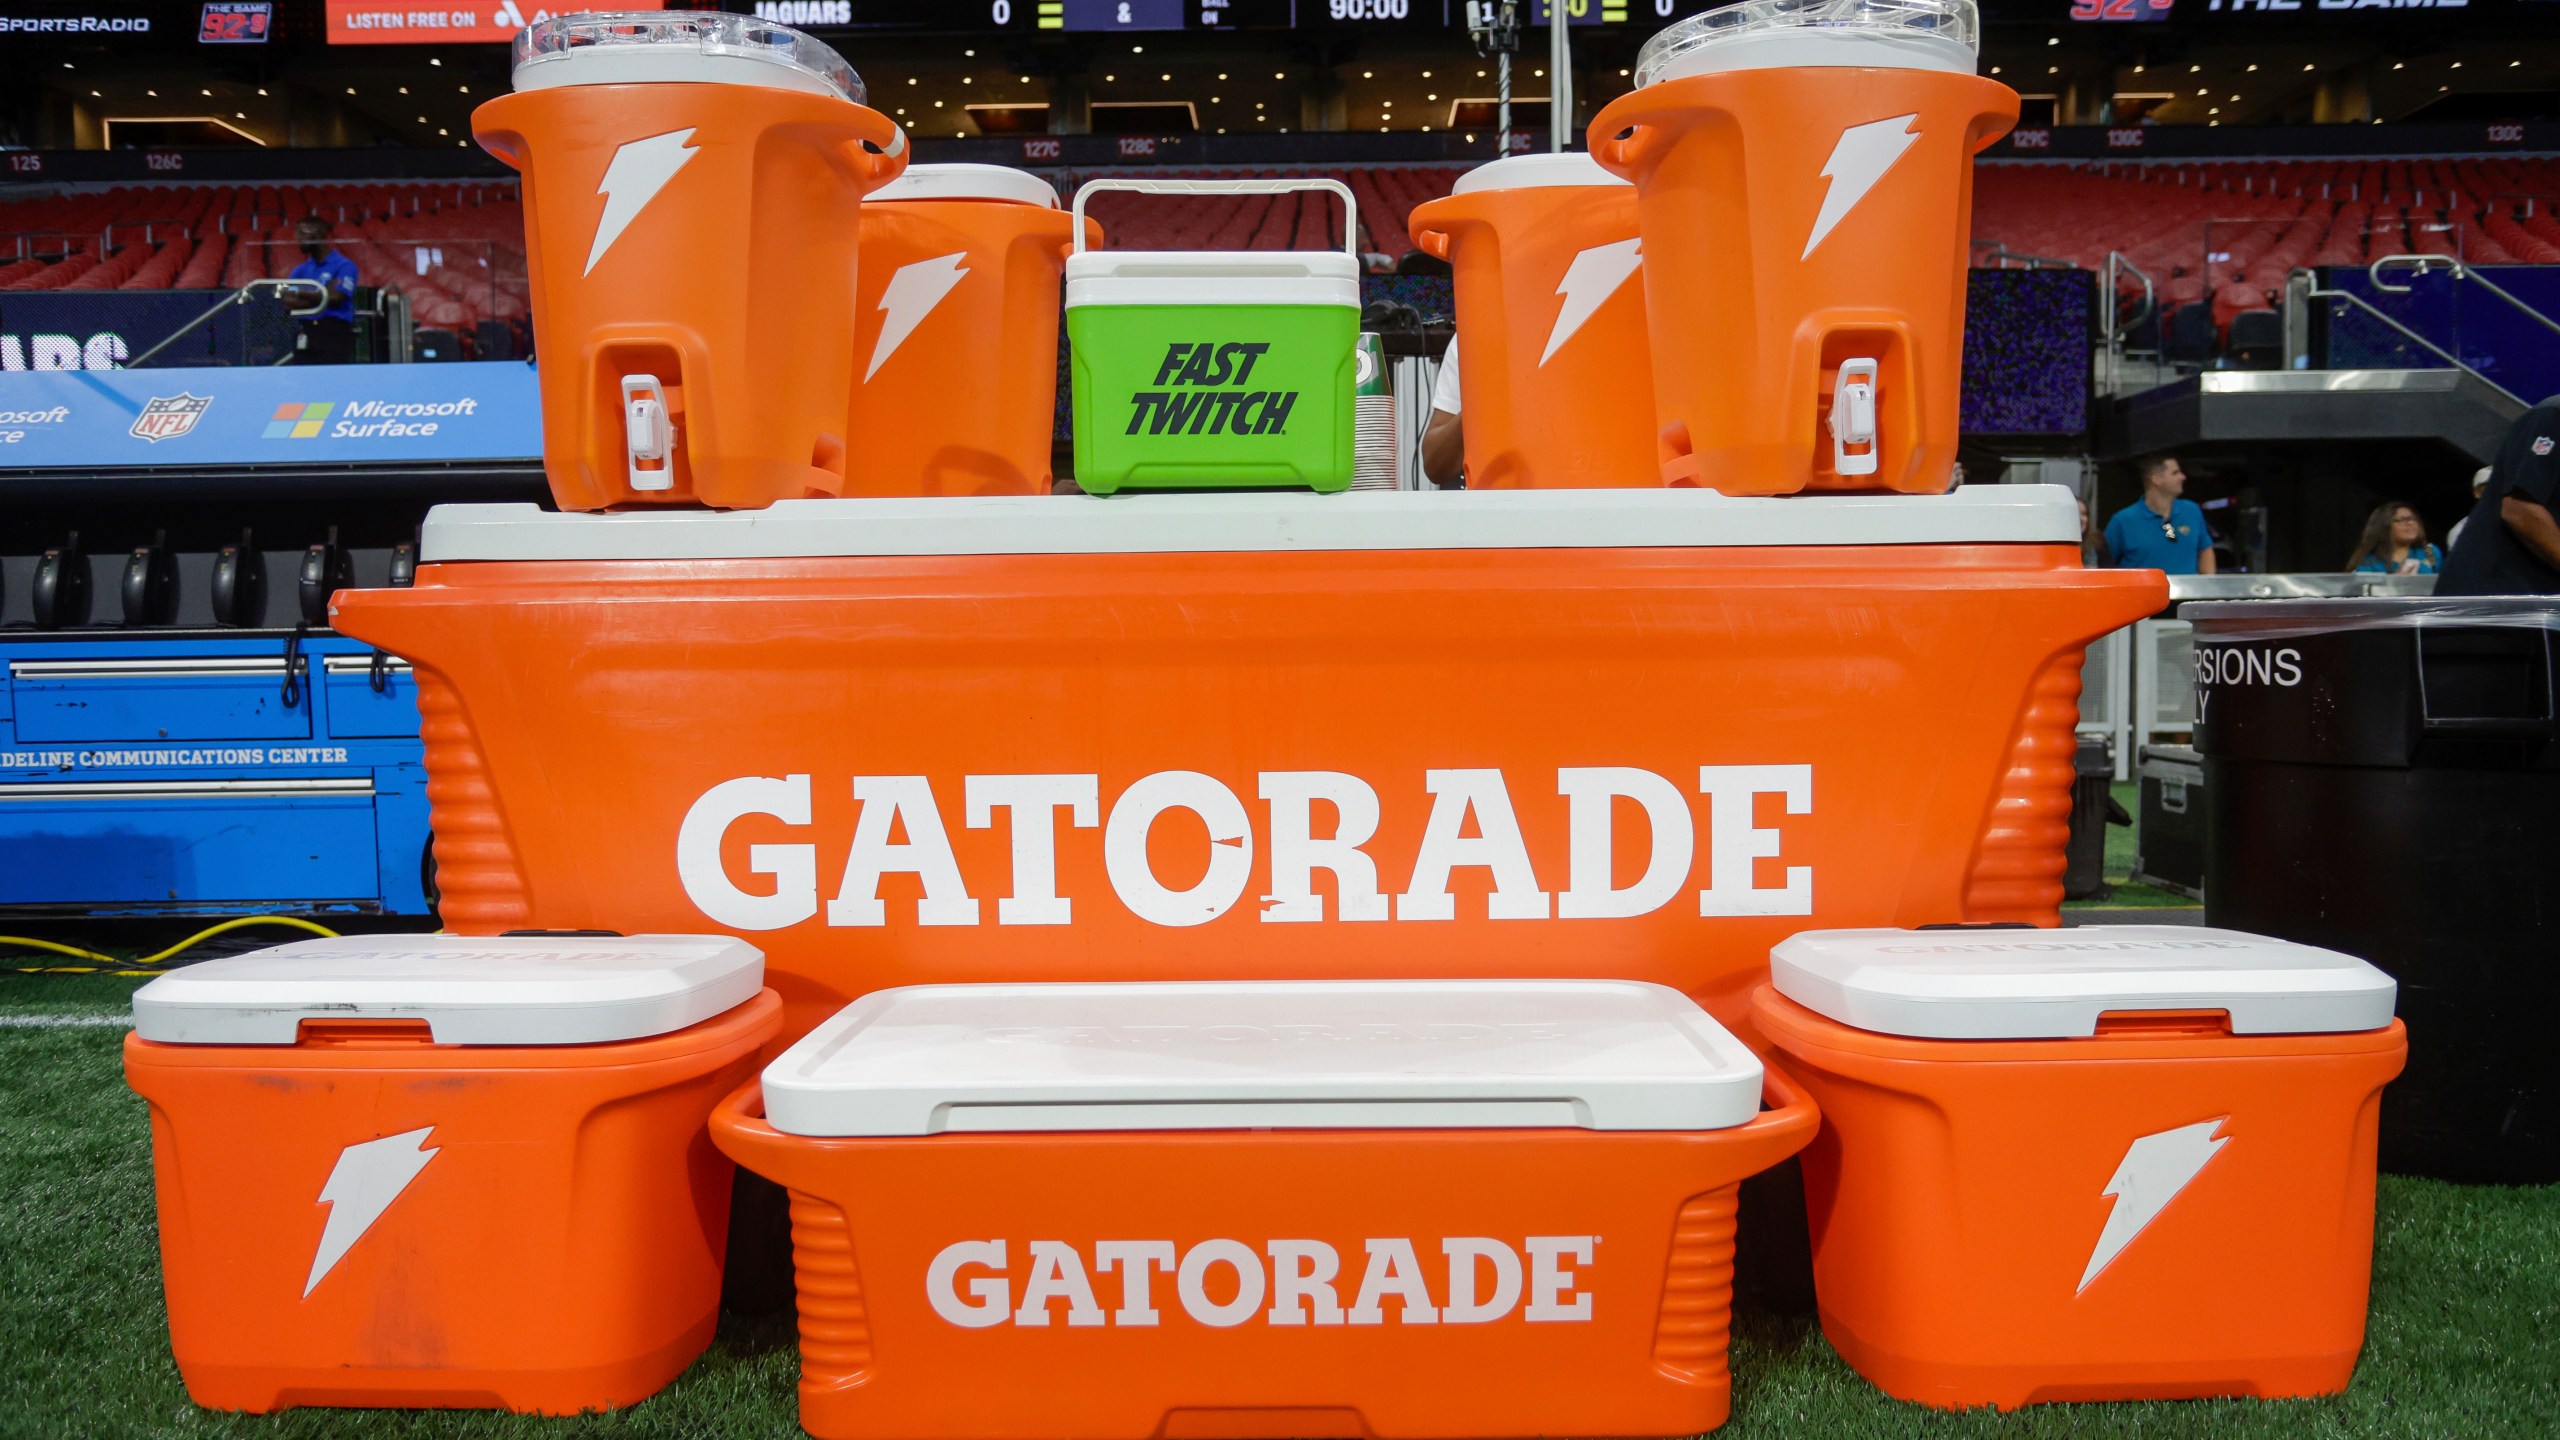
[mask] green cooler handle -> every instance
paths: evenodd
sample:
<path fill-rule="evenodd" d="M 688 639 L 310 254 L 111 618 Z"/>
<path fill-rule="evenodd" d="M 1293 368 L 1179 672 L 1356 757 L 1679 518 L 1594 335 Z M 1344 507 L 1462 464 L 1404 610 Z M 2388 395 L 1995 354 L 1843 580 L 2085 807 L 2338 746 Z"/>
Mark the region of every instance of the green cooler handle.
<path fill-rule="evenodd" d="M 1328 191 L 1339 197 L 1345 210 L 1345 252 L 1358 257 L 1356 203 L 1351 191 L 1342 182 L 1323 178 L 1227 180 L 1170 180 L 1131 178 L 1092 179 L 1078 189 L 1072 204 L 1074 253 L 1083 253 L 1086 248 L 1085 213 L 1088 197 L 1099 191 L 1120 191 L 1155 194 L 1206 195 L 1267 194 L 1312 190 Z"/>

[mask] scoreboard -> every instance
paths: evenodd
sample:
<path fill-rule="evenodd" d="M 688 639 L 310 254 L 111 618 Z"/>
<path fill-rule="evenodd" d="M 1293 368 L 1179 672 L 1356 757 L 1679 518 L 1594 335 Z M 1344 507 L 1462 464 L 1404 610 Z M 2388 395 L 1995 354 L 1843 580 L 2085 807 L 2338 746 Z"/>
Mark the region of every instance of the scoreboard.
<path fill-rule="evenodd" d="M 1203 32 L 1295 29 L 1465 31 L 1467 0 L 757 0 L 752 9 L 761 17 L 805 29 L 892 30 L 1036 35 L 1040 33 Z M 1619 27 L 1649 32 L 1676 19 L 1708 9 L 1716 0 L 1523 0 L 1523 21 L 1538 28 L 1550 24 L 1550 9 L 1561 10 L 1569 25 Z"/>

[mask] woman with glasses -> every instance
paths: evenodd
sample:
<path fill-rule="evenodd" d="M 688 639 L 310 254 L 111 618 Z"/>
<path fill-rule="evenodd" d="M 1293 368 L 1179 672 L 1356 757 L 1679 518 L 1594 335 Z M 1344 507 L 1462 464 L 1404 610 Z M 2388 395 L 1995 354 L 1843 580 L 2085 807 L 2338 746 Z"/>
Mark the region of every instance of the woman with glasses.
<path fill-rule="evenodd" d="M 2439 572 L 2443 554 L 2428 540 L 2424 523 L 2408 505 L 2389 501 L 2373 510 L 2347 567 L 2352 572 L 2404 575 L 2431 575 Z"/>

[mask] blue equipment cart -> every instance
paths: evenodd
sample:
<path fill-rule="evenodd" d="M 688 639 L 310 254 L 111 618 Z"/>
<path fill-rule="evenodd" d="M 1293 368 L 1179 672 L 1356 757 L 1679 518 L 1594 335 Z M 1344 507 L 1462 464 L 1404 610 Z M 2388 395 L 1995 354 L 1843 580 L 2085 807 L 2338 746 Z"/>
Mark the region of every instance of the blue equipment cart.
<path fill-rule="evenodd" d="M 414 681 L 406 663 L 324 630 L 27 631 L 0 631 L 0 913 L 78 915 L 267 913 L 429 915 L 434 910 L 427 799 Z"/>

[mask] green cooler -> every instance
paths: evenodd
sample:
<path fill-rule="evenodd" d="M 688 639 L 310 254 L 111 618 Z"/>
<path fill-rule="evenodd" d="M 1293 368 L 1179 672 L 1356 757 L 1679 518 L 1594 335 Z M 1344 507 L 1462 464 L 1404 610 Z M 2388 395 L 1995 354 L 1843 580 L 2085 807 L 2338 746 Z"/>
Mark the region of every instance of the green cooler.
<path fill-rule="evenodd" d="M 1108 179 L 1089 182 L 1074 197 L 1076 250 L 1067 261 L 1065 312 L 1072 353 L 1075 479 L 1086 493 L 1176 489 L 1300 488 L 1333 493 L 1349 488 L 1354 474 L 1354 382 L 1360 299 L 1354 203 L 1347 186 L 1323 179 L 1210 181 Z M 1091 195 L 1106 190 L 1195 195 L 1269 194 L 1320 189 L 1338 195 L 1344 208 L 1345 251 L 1086 251 L 1082 216 Z"/>

